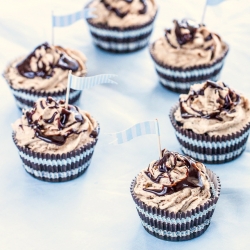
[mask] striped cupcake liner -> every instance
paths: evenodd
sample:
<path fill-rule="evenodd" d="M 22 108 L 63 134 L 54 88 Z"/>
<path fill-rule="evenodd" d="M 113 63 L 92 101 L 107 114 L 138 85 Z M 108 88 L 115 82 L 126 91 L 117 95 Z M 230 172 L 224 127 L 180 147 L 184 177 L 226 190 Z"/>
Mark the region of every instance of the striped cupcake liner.
<path fill-rule="evenodd" d="M 148 44 L 150 36 L 152 32 L 155 17 L 145 24 L 122 29 L 115 27 L 117 28 L 108 27 L 107 25 L 95 24 L 88 19 L 87 21 L 92 38 L 95 44 L 99 47 L 105 50 L 117 53 L 123 53 L 135 51 L 144 48 Z"/>
<path fill-rule="evenodd" d="M 19 154 L 23 164 L 24 169 L 31 175 L 36 178 L 43 181 L 52 182 L 63 182 L 67 181 L 72 180 L 82 175 L 86 170 L 90 164 L 94 149 L 98 139 L 96 139 L 92 142 L 83 146 L 80 148 L 70 152 L 62 154 L 57 154 L 41 153 L 35 152 L 23 146 L 19 146 L 14 134 L 14 132 L 12 136 L 15 144 L 19 151 Z M 98 125 L 98 134 L 100 129 Z"/>
<path fill-rule="evenodd" d="M 157 238 L 169 241 L 183 241 L 192 239 L 197 237 L 201 235 L 206 231 L 210 224 L 213 213 L 217 202 L 219 198 L 220 194 L 221 187 L 219 178 L 214 174 L 211 170 L 207 169 L 207 173 L 210 179 L 210 184 L 211 196 L 205 204 L 201 205 L 196 208 L 186 212 L 176 212 L 178 213 L 171 212 L 166 209 L 164 210 L 159 208 L 153 207 L 147 205 L 138 198 L 134 192 L 134 188 L 136 183 L 136 177 L 132 182 L 130 190 L 131 194 L 136 205 L 136 208 L 140 218 L 143 226 L 146 231 Z"/>
<path fill-rule="evenodd" d="M 173 67 L 159 62 L 153 54 L 152 51 L 154 44 L 150 45 L 150 53 L 153 60 L 155 64 L 156 71 L 158 75 L 161 84 L 168 89 L 175 92 L 182 93 L 188 93 L 190 86 L 194 84 L 203 82 L 209 79 L 213 81 L 217 81 L 219 79 L 221 70 L 223 67 L 226 56 L 229 50 L 228 45 L 222 56 L 213 63 L 190 67 L 189 68 Z"/>
<path fill-rule="evenodd" d="M 34 90 L 20 89 L 14 89 L 10 84 L 9 86 L 11 91 L 15 98 L 17 106 L 21 109 L 31 109 L 38 98 L 45 98 L 49 96 L 53 97 L 55 99 L 60 100 L 64 100 L 66 96 L 66 89 L 64 90 L 53 92 L 38 91 Z M 69 98 L 69 103 L 72 104 L 76 103 L 79 99 L 81 95 L 81 91 L 79 90 L 75 90 L 71 89 L 70 91 Z"/>
<path fill-rule="evenodd" d="M 187 129 L 183 129 L 180 125 L 178 125 L 174 117 L 174 114 L 178 108 L 179 104 L 177 104 L 170 110 L 170 119 L 172 124 L 175 129 L 176 136 L 181 146 L 183 153 L 199 161 L 207 163 L 214 164 L 223 163 L 231 161 L 240 156 L 245 149 L 250 129 L 250 123 L 246 124 L 239 132 L 227 135 L 217 136 L 211 136 L 203 134 L 197 134 L 192 131 Z"/>

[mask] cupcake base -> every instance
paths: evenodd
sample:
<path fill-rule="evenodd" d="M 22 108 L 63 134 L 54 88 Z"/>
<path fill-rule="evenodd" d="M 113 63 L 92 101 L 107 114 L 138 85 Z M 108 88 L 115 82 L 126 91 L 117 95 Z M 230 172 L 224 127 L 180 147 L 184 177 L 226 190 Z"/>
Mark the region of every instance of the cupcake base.
<path fill-rule="evenodd" d="M 197 134 L 192 131 L 187 129 L 183 129 L 180 125 L 178 125 L 174 117 L 174 114 L 178 108 L 178 104 L 171 109 L 170 114 L 170 119 L 172 124 L 175 129 L 176 136 L 181 146 L 183 153 L 199 161 L 212 164 L 225 163 L 234 160 L 242 154 L 246 147 L 246 143 L 249 135 L 250 129 L 250 123 L 246 124 L 244 128 L 238 132 L 233 134 L 222 136 L 214 136 L 204 135 Z"/>
<path fill-rule="evenodd" d="M 59 91 L 55 92 L 48 92 L 31 90 L 21 89 L 15 89 L 10 86 L 10 89 L 15 98 L 17 106 L 22 110 L 23 109 L 28 109 L 32 108 L 34 104 L 37 100 L 39 98 L 45 98 L 49 96 L 57 100 L 61 100 L 59 99 L 65 100 L 66 94 L 66 90 Z M 81 93 L 83 91 L 77 90 L 72 90 L 71 88 L 69 95 L 69 102 L 70 104 L 74 104 L 80 99 Z"/>
<path fill-rule="evenodd" d="M 153 24 L 155 17 L 145 24 L 126 28 L 108 27 L 107 25 L 95 24 L 87 19 L 87 24 L 88 22 L 90 32 L 92 36 L 93 42 L 99 47 L 107 51 L 118 53 L 126 53 L 138 50 L 143 48 L 147 46 L 151 34 L 153 29 Z"/>
<path fill-rule="evenodd" d="M 18 145 L 13 132 L 12 138 L 14 142 L 18 149 L 21 160 L 22 160 L 24 169 L 31 175 L 36 178 L 43 181 L 52 182 L 62 182 L 72 180 L 82 175 L 86 170 L 90 164 L 91 160 L 97 140 L 96 138 L 92 143 L 87 144 L 76 150 L 69 152 L 70 153 L 58 154 L 40 153 L 34 152 L 27 148 Z M 99 125 L 98 127 L 98 134 L 99 132 Z"/>
<path fill-rule="evenodd" d="M 195 84 L 202 82 L 202 80 L 200 81 L 193 81 L 182 83 L 184 82 L 173 82 L 166 79 L 157 71 L 159 77 L 159 81 L 161 85 L 167 89 L 177 93 L 183 94 L 181 93 L 188 93 L 189 90 L 192 85 Z M 214 76 L 209 78 L 209 80 L 214 81 L 216 82 L 220 77 L 220 72 L 218 72 L 218 74 Z M 208 80 L 207 78 L 206 80 Z"/>
<path fill-rule="evenodd" d="M 93 37 L 92 39 L 97 47 L 104 51 L 106 51 L 118 54 L 126 53 L 135 52 L 147 46 L 149 39 L 144 41 L 142 41 L 139 43 L 133 43 L 125 44 L 115 45 L 115 43 L 110 43 L 107 47 L 107 44 L 101 43 L 102 42 L 95 40 Z"/>
<path fill-rule="evenodd" d="M 136 184 L 136 179 L 133 180 L 131 186 L 130 190 L 143 226 L 146 231 L 152 235 L 160 239 L 168 241 L 183 241 L 192 239 L 197 237 L 201 235 L 206 231 L 209 226 L 215 207 L 220 195 L 220 191 L 221 187 L 219 178 L 214 174 L 211 170 L 207 169 L 207 173 L 210 179 L 211 191 L 211 197 L 205 204 L 186 212 L 180 212 L 176 213 L 154 207 L 149 206 L 139 200 L 134 192 L 135 182 Z"/>
<path fill-rule="evenodd" d="M 229 48 L 227 48 L 221 57 L 217 59 L 214 63 L 190 67 L 188 68 L 174 67 L 161 63 L 154 55 L 152 51 L 155 44 L 150 45 L 150 53 L 153 60 L 155 64 L 156 71 L 158 75 L 161 84 L 166 88 L 172 91 L 179 93 L 188 93 L 190 86 L 194 84 L 203 82 L 207 80 L 217 81 L 219 79 L 221 70 L 223 67 L 226 55 L 227 55 Z"/>

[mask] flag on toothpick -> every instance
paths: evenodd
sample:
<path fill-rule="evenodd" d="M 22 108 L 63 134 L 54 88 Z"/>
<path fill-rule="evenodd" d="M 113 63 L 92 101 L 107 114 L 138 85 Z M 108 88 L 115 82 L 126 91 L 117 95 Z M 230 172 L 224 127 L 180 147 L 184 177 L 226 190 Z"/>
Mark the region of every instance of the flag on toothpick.
<path fill-rule="evenodd" d="M 217 5 L 223 2 L 224 1 L 226 0 L 206 0 L 206 1 L 203 11 L 202 17 L 201 24 L 203 24 L 205 17 L 206 10 L 206 6 L 212 6 Z"/>
<path fill-rule="evenodd" d="M 159 147 L 160 157 L 162 157 L 161 152 L 160 138 L 160 134 L 158 121 L 157 119 L 155 120 L 151 120 L 138 123 L 131 127 L 127 129 L 117 133 L 114 133 L 110 134 L 115 140 L 110 143 L 111 144 L 121 144 L 129 141 L 139 136 L 145 135 L 148 134 L 156 134 L 158 137 L 158 143 Z"/>
<path fill-rule="evenodd" d="M 102 74 L 90 77 L 80 77 L 70 74 L 69 76 L 70 88 L 77 90 L 81 90 L 88 89 L 100 84 L 107 84 L 105 83 L 117 84 L 116 82 L 111 79 L 111 78 L 117 76 L 113 74 Z"/>
<path fill-rule="evenodd" d="M 147 121 L 135 124 L 135 125 L 127 129 L 120 132 L 111 134 L 115 139 L 115 140 L 110 143 L 112 144 L 121 144 L 131 140 L 139 136 L 140 136 L 148 134 L 155 134 L 160 135 L 158 127 L 157 122 L 156 120 L 149 120 L 151 121 Z"/>
<path fill-rule="evenodd" d="M 54 44 L 54 27 L 63 27 L 71 25 L 77 21 L 81 19 L 95 18 L 96 17 L 95 15 L 91 13 L 94 9 L 92 8 L 85 8 L 81 10 L 71 14 L 58 16 L 56 14 L 55 16 L 52 10 L 52 44 Z"/>
<path fill-rule="evenodd" d="M 81 19 L 95 18 L 94 17 L 96 16 L 94 15 L 90 12 L 94 10 L 92 9 L 83 9 L 81 10 L 71 14 L 59 16 L 57 16 L 52 13 L 52 23 L 53 27 L 63 27 L 71 25 L 77 21 Z"/>
<path fill-rule="evenodd" d="M 113 74 L 102 74 L 90 77 L 79 77 L 71 74 L 72 72 L 73 71 L 69 71 L 68 76 L 68 80 L 66 96 L 66 106 L 68 105 L 69 93 L 70 89 L 79 90 L 81 90 L 88 89 L 100 84 L 107 84 L 105 83 L 118 84 L 113 80 L 109 78 L 111 78 L 117 76 Z"/>
<path fill-rule="evenodd" d="M 206 5 L 210 5 L 211 6 L 219 4 L 224 1 L 226 0 L 207 0 L 206 3 Z"/>

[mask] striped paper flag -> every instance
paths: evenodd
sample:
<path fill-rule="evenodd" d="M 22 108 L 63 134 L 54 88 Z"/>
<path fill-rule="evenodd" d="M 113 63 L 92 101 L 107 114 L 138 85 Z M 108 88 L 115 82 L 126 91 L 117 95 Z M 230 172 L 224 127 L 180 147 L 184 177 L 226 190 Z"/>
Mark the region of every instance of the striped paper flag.
<path fill-rule="evenodd" d="M 205 19 L 206 9 L 207 6 L 214 6 L 219 4 L 227 0 L 206 0 L 206 3 L 205 3 L 202 15 L 201 24 L 203 24 Z"/>
<path fill-rule="evenodd" d="M 141 136 L 147 134 L 155 134 L 159 136 L 160 136 L 159 128 L 157 120 L 149 120 L 151 121 L 146 121 L 139 123 L 138 123 L 131 127 L 126 130 L 116 133 L 109 134 L 113 136 L 115 140 L 110 143 L 111 144 L 121 144 L 131 140 L 135 138 L 136 137 Z"/>
<path fill-rule="evenodd" d="M 81 90 L 88 89 L 100 84 L 104 84 L 108 83 L 117 84 L 116 82 L 110 79 L 111 78 L 116 76 L 117 75 L 109 74 L 103 74 L 90 77 L 80 77 L 70 74 L 69 73 L 68 80 L 68 84 L 71 89 L 77 90 Z"/>
<path fill-rule="evenodd" d="M 66 15 L 58 16 L 52 14 L 52 23 L 53 27 L 63 27 L 71 25 L 77 21 L 81 19 L 95 18 L 96 16 L 91 13 L 94 9 L 83 9 L 79 11 L 72 14 L 71 14 Z"/>
<path fill-rule="evenodd" d="M 206 6 L 207 5 L 211 6 L 219 4 L 224 1 L 226 0 L 207 0 L 206 2 Z"/>

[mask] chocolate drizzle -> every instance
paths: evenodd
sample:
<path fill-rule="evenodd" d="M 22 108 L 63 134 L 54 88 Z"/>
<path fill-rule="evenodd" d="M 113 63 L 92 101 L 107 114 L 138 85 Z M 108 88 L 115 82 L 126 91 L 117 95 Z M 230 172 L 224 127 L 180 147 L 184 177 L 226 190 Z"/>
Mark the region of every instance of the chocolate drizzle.
<path fill-rule="evenodd" d="M 153 168 L 157 167 L 160 173 L 155 179 L 152 175 L 148 169 L 145 173 L 152 182 L 159 184 L 162 178 L 168 178 L 170 183 L 169 185 L 163 184 L 161 189 L 150 189 L 144 188 L 143 191 L 150 192 L 158 196 L 169 195 L 176 192 L 180 191 L 187 187 L 195 188 L 196 187 L 204 188 L 200 173 L 201 170 L 197 167 L 197 162 L 191 158 L 187 156 L 183 156 L 175 152 L 172 152 L 165 150 L 162 158 L 154 163 Z M 174 181 L 171 176 L 171 172 L 174 170 L 177 165 L 177 162 L 179 167 L 183 167 L 186 168 L 186 176 L 180 180 Z"/>
<path fill-rule="evenodd" d="M 50 108 L 57 109 L 49 119 L 45 119 L 41 116 L 37 119 L 32 118 L 36 112 L 37 108 L 36 103 L 31 111 L 26 111 L 25 115 L 28 122 L 28 126 L 32 128 L 35 132 L 35 136 L 40 139 L 48 143 L 55 144 L 59 146 L 63 145 L 71 134 L 79 134 L 87 131 L 85 130 L 77 132 L 74 128 L 70 128 L 73 124 L 78 123 L 84 124 L 84 119 L 80 112 L 79 112 L 78 108 L 72 105 L 68 105 L 68 108 L 62 106 L 65 102 L 55 100 L 51 97 L 47 97 L 44 105 L 43 101 L 39 102 L 42 109 Z M 46 135 L 45 133 L 44 126 L 40 123 L 42 122 L 50 124 L 56 120 L 58 120 L 58 132 L 63 129 L 69 128 L 64 135 L 57 135 L 55 130 L 55 135 Z M 69 116 L 74 115 L 74 122 L 68 125 Z M 91 131 L 90 138 L 92 133 L 96 134 L 96 131 Z M 59 107 L 62 111 L 60 113 Z"/>
<path fill-rule="evenodd" d="M 147 5 L 146 0 L 141 0 L 139 1 L 143 4 L 143 8 L 139 11 L 139 14 L 145 14 L 147 11 Z"/>
<path fill-rule="evenodd" d="M 219 116 L 223 112 L 231 113 L 235 112 L 235 106 L 239 105 L 240 100 L 240 96 L 230 89 L 227 85 L 223 83 L 223 87 L 220 86 L 215 82 L 208 80 L 203 86 L 201 89 L 197 90 L 192 90 L 192 92 L 187 96 L 189 97 L 185 100 L 180 100 L 180 110 L 182 118 L 186 119 L 191 118 L 196 118 L 215 119 L 219 121 L 223 121 L 222 117 Z M 192 102 L 199 96 L 204 96 L 204 93 L 207 88 L 211 88 L 214 89 L 215 93 L 217 92 L 219 97 L 216 101 L 219 105 L 217 110 L 211 113 L 204 113 L 203 111 L 199 111 L 193 108 L 192 106 Z M 185 108 L 183 104 L 184 103 L 185 103 L 196 113 L 194 114 L 190 114 Z M 221 96 L 219 90 L 225 90 L 225 88 L 226 88 L 228 92 L 225 97 Z"/>
<path fill-rule="evenodd" d="M 104 0 L 99 1 L 102 2 L 106 8 L 110 11 L 114 12 L 118 17 L 123 18 L 129 13 L 128 11 L 123 13 L 117 8 L 115 8 L 113 7 Z M 143 4 L 143 8 L 137 12 L 140 14 L 145 14 L 147 11 L 147 5 L 146 0 L 141 0 L 139 1 Z M 130 4 L 134 1 L 132 0 L 122 0 L 128 3 L 129 4 Z"/>
<path fill-rule="evenodd" d="M 177 43 L 178 41 L 179 45 L 183 45 L 191 41 L 193 41 L 196 32 L 199 27 L 200 26 L 193 21 L 189 19 L 184 19 L 180 22 L 174 19 L 175 27 L 175 34 L 177 39 Z M 188 33 L 184 33 L 180 30 L 183 29 L 184 29 L 188 31 Z"/>
<path fill-rule="evenodd" d="M 174 29 L 171 32 L 170 28 L 165 30 L 165 35 L 167 43 L 173 48 L 175 49 L 179 49 L 184 45 L 190 43 L 192 43 L 196 38 L 200 39 L 200 35 L 204 37 L 204 42 L 201 46 L 200 42 L 197 43 L 197 48 L 195 43 L 194 42 L 191 46 L 196 48 L 190 48 L 193 49 L 202 49 L 206 51 L 211 51 L 210 61 L 214 58 L 215 54 L 215 44 L 213 40 L 213 35 L 216 35 L 211 33 L 210 34 L 208 30 L 198 29 L 203 26 L 205 26 L 196 23 L 192 20 L 188 19 L 184 19 L 180 21 L 175 20 L 173 21 L 175 25 Z M 175 42 L 171 41 L 170 36 L 174 35 L 178 44 L 177 46 Z M 190 49 L 187 47 L 183 49 Z M 199 56 L 203 56 L 200 53 Z"/>
<path fill-rule="evenodd" d="M 54 70 L 54 68 L 61 68 L 64 70 L 68 70 L 77 71 L 79 67 L 79 65 L 77 61 L 66 54 L 58 50 L 56 50 L 60 57 L 58 61 L 57 62 L 49 63 L 49 65 L 46 65 L 42 60 L 43 56 L 40 54 L 38 57 L 39 50 L 45 50 L 46 53 L 53 49 L 47 44 L 49 43 L 44 43 L 36 48 L 32 53 L 16 66 L 17 69 L 20 74 L 21 75 L 27 78 L 32 79 L 36 77 L 40 77 L 46 79 L 48 79 L 53 76 Z M 36 64 L 37 71 L 33 71 L 31 67 L 31 62 L 32 64 L 35 58 Z"/>
<path fill-rule="evenodd" d="M 58 113 L 59 112 L 54 112 L 54 113 L 51 118 L 47 119 L 43 119 L 45 123 L 49 123 L 50 124 L 54 122 L 55 117 Z"/>
<path fill-rule="evenodd" d="M 172 48 L 177 49 L 177 47 L 173 45 L 170 41 L 168 37 L 169 34 L 171 34 L 171 30 L 170 29 L 166 29 L 165 32 L 165 36 L 168 43 Z"/>
<path fill-rule="evenodd" d="M 116 15 L 121 18 L 125 17 L 128 13 L 128 12 L 123 13 L 119 11 L 121 10 L 118 9 L 113 7 L 104 0 L 99 1 L 102 2 L 106 8 L 110 11 L 115 12 Z M 131 3 L 131 1 L 127 2 L 130 3 Z"/>

